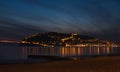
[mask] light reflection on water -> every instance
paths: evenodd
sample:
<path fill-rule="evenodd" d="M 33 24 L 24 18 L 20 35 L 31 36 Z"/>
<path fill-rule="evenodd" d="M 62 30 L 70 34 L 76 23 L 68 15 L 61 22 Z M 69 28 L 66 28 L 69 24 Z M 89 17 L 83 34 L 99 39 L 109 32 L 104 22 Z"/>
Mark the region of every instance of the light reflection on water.
<path fill-rule="evenodd" d="M 68 56 L 75 57 L 82 57 L 87 56 L 100 55 L 98 56 L 103 55 L 113 55 L 120 54 L 120 48 L 114 47 L 115 48 L 107 47 L 64 47 L 48 48 L 43 48 L 39 47 L 27 46 L 23 47 L 17 46 L 1 46 L 0 49 L 0 60 L 24 60 L 28 59 L 28 55 L 42 55 L 55 56 L 70 57 Z"/>
<path fill-rule="evenodd" d="M 113 55 L 118 54 L 120 53 L 120 48 L 116 48 L 106 47 L 65 47 L 51 48 L 47 48 L 33 47 L 34 48 L 30 47 L 23 47 L 22 50 L 22 52 L 24 56 L 25 57 L 29 55 L 43 55 L 56 56 L 69 57 L 69 56 L 73 57 L 71 56 L 75 57 L 86 56 L 101 55 L 110 55 L 115 54 Z"/>

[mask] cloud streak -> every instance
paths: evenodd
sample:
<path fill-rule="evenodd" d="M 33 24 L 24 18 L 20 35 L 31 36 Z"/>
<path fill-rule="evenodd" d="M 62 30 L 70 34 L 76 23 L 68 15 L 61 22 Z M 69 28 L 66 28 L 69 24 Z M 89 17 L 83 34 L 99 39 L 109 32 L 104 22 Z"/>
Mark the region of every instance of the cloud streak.
<path fill-rule="evenodd" d="M 120 31 L 119 27 L 120 21 L 120 1 L 118 0 L 76 0 L 18 0 L 1 0 L 0 3 L 0 29 L 2 34 L 0 37 L 1 39 L 7 37 L 8 34 L 12 34 L 11 37 L 11 38 L 15 38 L 17 37 L 19 38 L 31 33 L 38 32 L 52 31 L 65 32 L 77 32 L 81 34 L 93 35 L 101 38 L 108 39 L 120 40 L 119 35 L 120 37 Z"/>

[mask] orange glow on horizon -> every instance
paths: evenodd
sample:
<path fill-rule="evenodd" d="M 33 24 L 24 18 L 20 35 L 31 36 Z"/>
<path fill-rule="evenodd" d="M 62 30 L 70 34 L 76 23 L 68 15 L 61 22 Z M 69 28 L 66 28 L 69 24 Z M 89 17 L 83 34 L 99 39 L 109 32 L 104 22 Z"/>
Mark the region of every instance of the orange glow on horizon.
<path fill-rule="evenodd" d="M 18 43 L 20 41 L 10 40 L 0 40 L 0 42 L 11 43 Z"/>

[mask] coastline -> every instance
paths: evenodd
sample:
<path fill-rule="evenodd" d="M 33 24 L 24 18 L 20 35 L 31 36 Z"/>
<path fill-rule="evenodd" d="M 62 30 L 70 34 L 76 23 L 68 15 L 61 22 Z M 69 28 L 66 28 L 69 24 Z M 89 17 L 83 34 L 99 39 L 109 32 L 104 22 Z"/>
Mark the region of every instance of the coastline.
<path fill-rule="evenodd" d="M 87 58 L 72 60 L 63 60 L 59 61 L 55 60 L 57 61 L 45 62 L 32 63 L 26 64 L 28 63 L 22 64 L 8 64 L 0 65 L 0 72 L 120 72 L 120 56 L 106 56 L 102 57 L 97 57 Z"/>

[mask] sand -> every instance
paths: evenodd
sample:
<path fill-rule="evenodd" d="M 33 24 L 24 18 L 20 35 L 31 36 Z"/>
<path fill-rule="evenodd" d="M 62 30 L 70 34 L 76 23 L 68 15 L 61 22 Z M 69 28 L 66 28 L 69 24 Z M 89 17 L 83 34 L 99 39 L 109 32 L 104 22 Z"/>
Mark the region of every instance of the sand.
<path fill-rule="evenodd" d="M 0 65 L 0 72 L 120 72 L 120 56 L 113 56 L 109 57 L 103 57 L 87 58 L 75 60 L 68 60 L 56 61 L 41 63 L 25 64 L 10 64 Z"/>

